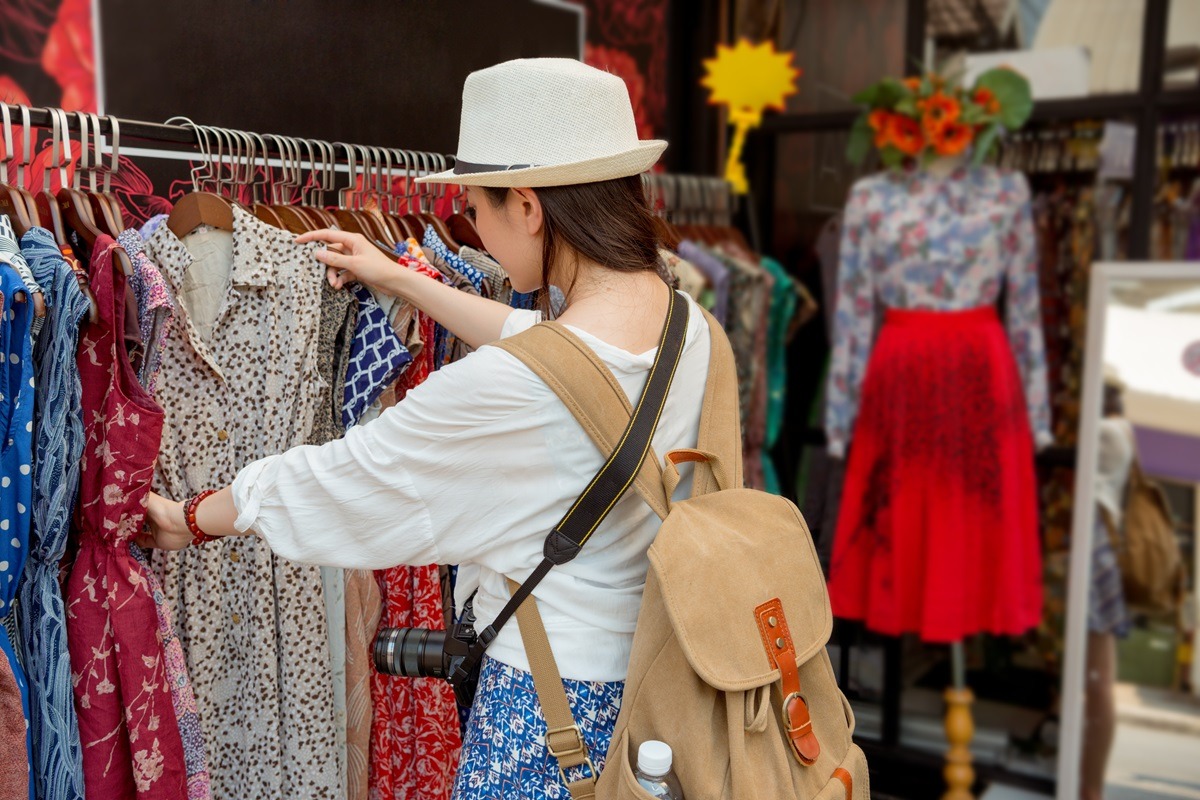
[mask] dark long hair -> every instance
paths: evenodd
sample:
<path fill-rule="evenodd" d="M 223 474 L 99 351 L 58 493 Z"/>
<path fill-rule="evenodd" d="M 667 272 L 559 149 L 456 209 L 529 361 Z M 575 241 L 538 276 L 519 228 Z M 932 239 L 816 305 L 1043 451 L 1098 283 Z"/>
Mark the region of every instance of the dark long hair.
<path fill-rule="evenodd" d="M 549 282 L 552 265 L 565 250 L 619 272 L 652 271 L 665 278 L 658 254 L 659 242 L 654 217 L 647 203 L 641 178 L 637 175 L 608 181 L 534 189 L 542 205 L 543 217 L 542 290 L 539 294 L 539 304 L 545 314 L 549 312 Z M 504 205 L 510 189 L 487 187 L 485 193 L 493 207 L 499 208 Z"/>

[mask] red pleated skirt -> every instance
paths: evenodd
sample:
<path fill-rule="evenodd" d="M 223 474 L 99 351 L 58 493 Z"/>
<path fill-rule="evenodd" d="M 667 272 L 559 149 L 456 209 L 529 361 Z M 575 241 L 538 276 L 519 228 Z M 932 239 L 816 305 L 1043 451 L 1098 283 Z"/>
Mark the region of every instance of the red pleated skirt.
<path fill-rule="evenodd" d="M 955 312 L 888 310 L 868 365 L 850 451 L 830 571 L 829 588 L 834 616 L 864 621 L 869 629 L 890 635 L 914 632 L 927 642 L 952 642 L 980 632 L 1014 636 L 1035 627 L 1041 619 L 1042 579 L 1032 436 L 1024 393 L 1011 348 L 994 307 Z"/>

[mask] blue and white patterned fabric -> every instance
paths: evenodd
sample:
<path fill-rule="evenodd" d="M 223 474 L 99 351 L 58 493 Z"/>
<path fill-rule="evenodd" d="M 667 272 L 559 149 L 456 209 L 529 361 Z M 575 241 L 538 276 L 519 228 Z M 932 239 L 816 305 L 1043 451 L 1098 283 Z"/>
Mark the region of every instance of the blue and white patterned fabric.
<path fill-rule="evenodd" d="M 31 754 L 36 794 L 39 800 L 81 800 L 84 796 L 81 753 L 66 637 L 66 615 L 58 577 L 60 563 L 65 551 L 80 478 L 80 461 L 84 444 L 80 380 L 75 360 L 81 323 L 90 307 L 69 264 L 64 261 L 50 232 L 36 227 L 24 235 L 21 248 L 37 280 L 44 288 L 47 307 L 46 324 L 33 351 L 36 370 L 35 408 L 37 413 L 33 497 L 33 520 L 28 559 L 18 598 L 18 609 L 22 622 L 22 642 L 31 703 Z"/>
<path fill-rule="evenodd" d="M 32 438 L 34 399 L 34 383 L 31 347 L 31 325 L 34 314 L 28 288 L 15 269 L 3 264 L 0 268 L 0 394 L 0 489 L 0 619 L 8 618 L 16 596 L 29 546 L 32 497 Z M 26 727 L 26 746 L 29 750 L 29 696 L 24 674 L 7 631 L 0 627 L 0 647 L 8 661 L 20 690 Z M 16 297 L 20 292 L 26 295 L 24 302 L 17 302 Z M 32 798 L 33 784 L 31 776 L 29 789 Z M 13 720 L 3 720 L 4 724 L 14 724 Z"/>
<path fill-rule="evenodd" d="M 1105 511 L 1097 505 L 1093 530 L 1091 579 L 1088 602 L 1088 632 L 1113 634 L 1122 639 L 1128 635 L 1131 625 L 1128 609 L 1125 600 L 1118 556 L 1112 546 L 1105 518 Z"/>
<path fill-rule="evenodd" d="M 398 338 L 385 312 L 370 292 L 360 284 L 354 284 L 353 291 L 359 303 L 356 331 L 351 345 L 351 355 L 344 386 L 343 423 L 347 430 L 354 425 L 365 411 L 387 387 L 393 384 L 412 361 L 412 356 Z"/>
<path fill-rule="evenodd" d="M 437 255 L 447 265 L 464 276 L 472 285 L 477 293 L 481 294 L 485 276 L 481 271 L 461 258 L 448 247 L 441 239 L 432 225 L 426 227 L 422 243 L 422 247 Z"/>
<path fill-rule="evenodd" d="M 0 262 L 8 264 L 16 270 L 26 288 L 31 294 L 38 293 L 43 293 L 43 289 L 33 275 L 21 252 L 10 218 L 6 215 L 0 215 Z M 43 319 L 34 317 L 32 323 L 32 334 L 35 339 L 42 324 Z"/>
<path fill-rule="evenodd" d="M 452 800 L 566 800 L 570 795 L 559 774 L 558 764 L 545 746 L 546 724 L 531 675 L 484 656 L 477 693 L 467 726 Z M 592 682 L 563 680 L 570 707 L 597 770 L 602 770 L 620 707 L 625 682 Z M 574 769 L 568 771 L 568 779 L 578 780 L 587 774 Z"/>

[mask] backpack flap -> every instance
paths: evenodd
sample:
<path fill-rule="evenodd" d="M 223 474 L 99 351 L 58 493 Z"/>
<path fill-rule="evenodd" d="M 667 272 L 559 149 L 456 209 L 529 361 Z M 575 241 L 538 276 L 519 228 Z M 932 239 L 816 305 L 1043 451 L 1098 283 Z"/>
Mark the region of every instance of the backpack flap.
<path fill-rule="evenodd" d="M 780 681 L 781 674 L 764 650 L 755 609 L 777 598 L 788 623 L 797 664 L 803 664 L 823 650 L 832 630 L 832 616 L 824 578 L 809 531 L 796 507 L 786 499 L 749 489 L 729 489 L 675 503 L 649 551 L 651 569 L 658 581 L 673 629 L 691 667 L 709 685 L 721 691 L 745 691 Z"/>

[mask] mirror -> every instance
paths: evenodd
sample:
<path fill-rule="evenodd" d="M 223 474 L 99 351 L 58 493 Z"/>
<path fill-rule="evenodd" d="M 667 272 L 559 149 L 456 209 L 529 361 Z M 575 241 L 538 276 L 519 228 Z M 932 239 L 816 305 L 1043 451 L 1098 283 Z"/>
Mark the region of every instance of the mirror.
<path fill-rule="evenodd" d="M 1200 662 L 1195 658 L 1198 614 L 1196 579 L 1200 562 L 1197 545 L 1200 518 L 1200 263 L 1099 263 L 1094 266 L 1089 311 L 1072 540 L 1063 703 L 1063 733 L 1058 792 L 1059 800 L 1108 800 L 1200 797 Z"/>

